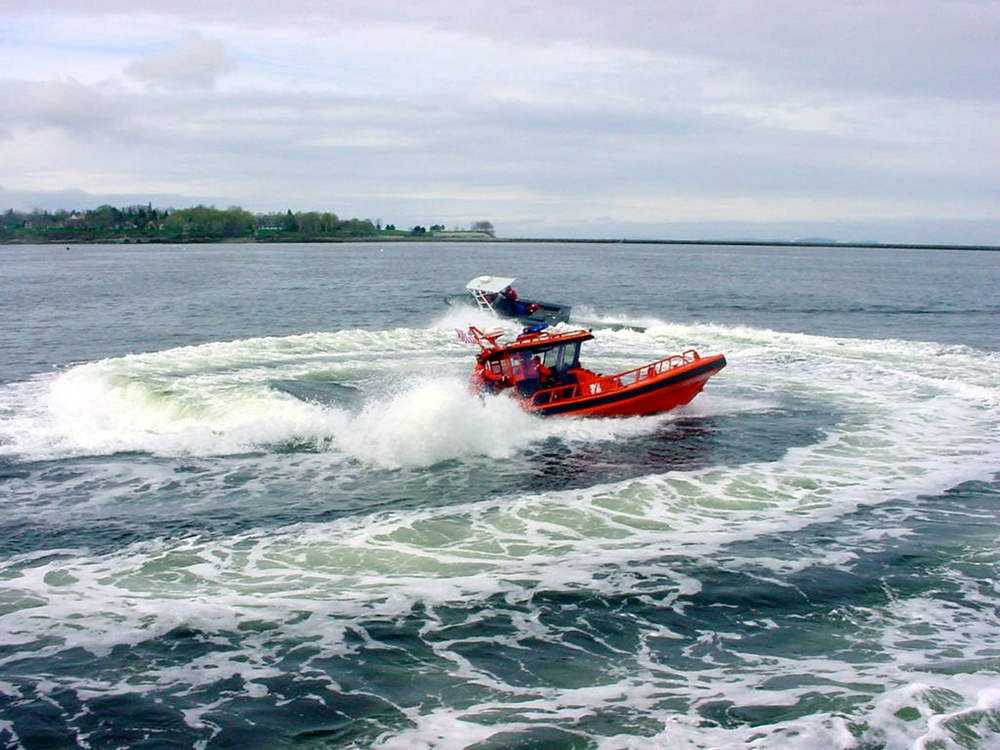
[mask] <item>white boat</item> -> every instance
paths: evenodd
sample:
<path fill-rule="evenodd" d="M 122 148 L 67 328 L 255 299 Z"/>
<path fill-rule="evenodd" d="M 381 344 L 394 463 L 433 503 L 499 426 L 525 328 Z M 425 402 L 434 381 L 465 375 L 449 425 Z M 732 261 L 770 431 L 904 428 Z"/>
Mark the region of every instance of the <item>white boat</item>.
<path fill-rule="evenodd" d="M 445 301 L 452 305 L 470 304 L 498 316 L 515 318 L 532 325 L 565 323 L 569 321 L 571 305 L 523 298 L 515 291 L 513 285 L 516 279 L 512 277 L 481 275 L 469 281 L 466 285 L 467 294 L 446 297 Z"/>

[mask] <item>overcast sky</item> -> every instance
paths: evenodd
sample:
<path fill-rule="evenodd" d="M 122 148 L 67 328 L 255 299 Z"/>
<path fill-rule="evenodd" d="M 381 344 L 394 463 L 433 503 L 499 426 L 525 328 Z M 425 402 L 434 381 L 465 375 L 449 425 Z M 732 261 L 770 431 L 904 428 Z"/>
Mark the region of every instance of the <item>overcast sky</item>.
<path fill-rule="evenodd" d="M 32 0 L 0 0 L 0 209 L 86 209 L 99 205 L 240 206 L 252 212 L 317 210 L 407 227 L 436 224 L 465 228 L 478 219 L 492 221 L 501 237 L 569 237 L 699 239 L 830 237 L 844 241 L 1000 243 L 1000 2 L 996 0 L 339 0 Z"/>

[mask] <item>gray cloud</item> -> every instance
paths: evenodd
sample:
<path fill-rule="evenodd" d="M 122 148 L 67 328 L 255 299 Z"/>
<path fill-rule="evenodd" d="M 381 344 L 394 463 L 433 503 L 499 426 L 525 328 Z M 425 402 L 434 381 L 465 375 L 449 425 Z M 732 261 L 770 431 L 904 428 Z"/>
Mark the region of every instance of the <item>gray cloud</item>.
<path fill-rule="evenodd" d="M 121 118 L 120 103 L 91 86 L 70 79 L 63 81 L 26 82 L 22 81 L 0 81 L 0 97 L 6 102 L 0 113 L 0 121 L 30 129 L 52 128 L 91 135 L 110 128 Z"/>
<path fill-rule="evenodd" d="M 198 32 L 189 32 L 178 47 L 163 53 L 150 55 L 134 62 L 125 69 L 125 74 L 150 85 L 171 90 L 193 89 L 210 90 L 215 88 L 218 78 L 236 69 L 234 62 L 226 57 L 222 45 L 206 38 Z"/>
<path fill-rule="evenodd" d="M 385 0 L 292 0 L 291 5 L 178 0 L 169 5 L 145 2 L 43 0 L 47 24 L 32 23 L 31 10 L 0 8 L 18 48 L 0 83 L 0 165 L 8 196 L 77 189 L 97 200 L 109 195 L 181 196 L 254 210 L 327 210 L 406 225 L 440 223 L 452 226 L 487 217 L 506 235 L 540 232 L 570 236 L 597 233 L 648 235 L 693 227 L 802 227 L 797 236 L 830 235 L 833 224 L 891 227 L 889 233 L 866 230 L 855 237 L 916 240 L 916 219 L 947 223 L 969 241 L 986 242 L 984 227 L 1000 227 L 997 64 L 991 37 L 1000 29 L 1000 6 L 983 2 L 794 3 L 783 0 L 680 2 L 504 2 L 427 0 L 419 5 Z"/>

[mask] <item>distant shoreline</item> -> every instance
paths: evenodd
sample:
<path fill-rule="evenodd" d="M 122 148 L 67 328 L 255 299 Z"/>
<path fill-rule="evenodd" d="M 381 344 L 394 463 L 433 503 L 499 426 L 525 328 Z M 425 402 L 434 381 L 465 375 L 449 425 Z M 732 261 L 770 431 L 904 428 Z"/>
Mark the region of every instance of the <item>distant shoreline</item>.
<path fill-rule="evenodd" d="M 555 243 L 624 244 L 677 245 L 802 247 L 831 248 L 912 249 L 972 250 L 979 251 L 1000 251 L 1000 246 L 986 245 L 979 245 L 896 243 L 817 241 L 753 240 L 665 240 L 643 239 L 547 239 L 526 238 L 495 240 L 501 242 Z"/>
<path fill-rule="evenodd" d="M 235 206 L 225 210 L 203 205 L 179 209 L 156 209 L 151 204 L 117 208 L 107 205 L 84 211 L 17 211 L 10 209 L 0 215 L 0 244 L 86 245 L 91 244 L 156 244 L 277 243 L 282 244 L 368 242 L 485 242 L 508 243 L 677 245 L 699 246 L 762 247 L 955 249 L 990 251 L 1000 250 L 1000 244 L 935 242 L 931 243 L 881 242 L 874 230 L 864 241 L 846 242 L 836 239 L 836 227 L 826 228 L 833 234 L 805 233 L 824 231 L 804 224 L 786 232 L 801 231 L 797 239 L 763 238 L 753 235 L 769 231 L 762 227 L 743 229 L 721 228 L 721 232 L 743 235 L 728 239 L 690 239 L 632 238 L 624 236 L 578 238 L 498 237 L 491 221 L 476 221 L 467 229 L 448 229 L 441 223 L 401 230 L 394 224 L 366 219 L 341 219 L 333 212 L 275 212 L 254 214 Z"/>

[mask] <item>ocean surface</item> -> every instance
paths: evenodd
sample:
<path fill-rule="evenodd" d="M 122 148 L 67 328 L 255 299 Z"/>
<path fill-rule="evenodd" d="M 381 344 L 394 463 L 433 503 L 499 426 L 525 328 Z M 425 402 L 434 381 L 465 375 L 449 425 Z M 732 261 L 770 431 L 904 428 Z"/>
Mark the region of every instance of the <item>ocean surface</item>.
<path fill-rule="evenodd" d="M 0 272 L 0 748 L 526 750 L 751 748 L 768 750 L 1000 748 L 1000 253 L 960 250 L 589 244 L 341 244 L 337 245 L 1 246 Z M 467 324 L 497 325 L 478 311 L 447 307 L 443 300 L 483 273 L 516 276 L 521 296 L 573 303 L 573 321 L 596 332 L 583 363 L 600 372 L 622 369 L 687 349 L 726 354 L 729 364 L 689 406 L 666 415 L 616 421 L 526 416 L 505 398 L 476 399 L 465 387 L 476 350 L 455 336 Z"/>

